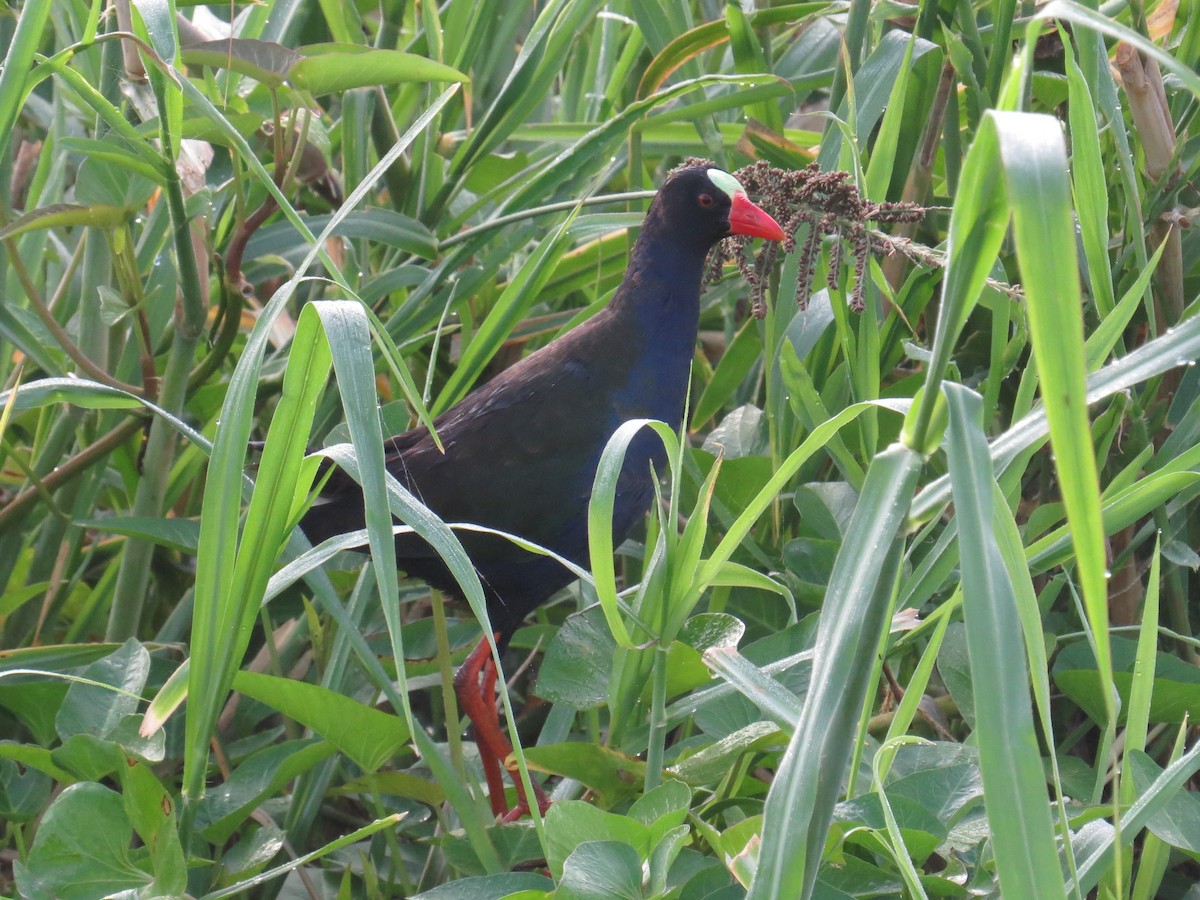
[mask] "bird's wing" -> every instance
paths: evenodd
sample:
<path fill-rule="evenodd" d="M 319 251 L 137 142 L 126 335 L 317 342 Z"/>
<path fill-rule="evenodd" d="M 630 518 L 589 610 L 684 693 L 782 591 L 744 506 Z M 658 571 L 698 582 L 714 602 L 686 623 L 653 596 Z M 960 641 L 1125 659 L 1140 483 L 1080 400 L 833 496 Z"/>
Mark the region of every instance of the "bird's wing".
<path fill-rule="evenodd" d="M 426 433 L 389 458 L 389 470 L 430 508 L 449 522 L 469 522 L 513 533 L 541 544 L 557 548 L 582 519 L 582 509 L 587 504 L 598 456 L 614 426 L 604 390 L 598 390 L 590 368 L 570 360 L 542 358 L 540 366 L 521 366 L 522 371 L 508 371 L 464 400 L 435 424 L 446 452 L 440 451 Z"/>

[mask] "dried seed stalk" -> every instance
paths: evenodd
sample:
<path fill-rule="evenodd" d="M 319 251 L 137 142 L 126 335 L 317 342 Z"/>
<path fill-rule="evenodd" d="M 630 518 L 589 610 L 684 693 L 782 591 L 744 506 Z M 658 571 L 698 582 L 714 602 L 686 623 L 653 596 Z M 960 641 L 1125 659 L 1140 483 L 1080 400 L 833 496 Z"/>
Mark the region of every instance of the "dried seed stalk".
<path fill-rule="evenodd" d="M 830 243 L 829 287 L 837 287 L 845 254 L 854 260 L 854 281 L 849 303 L 853 309 L 863 310 L 867 259 L 870 252 L 907 253 L 908 248 L 893 246 L 891 240 L 870 226 L 919 221 L 926 211 L 914 203 L 878 203 L 864 199 L 846 172 L 820 170 L 816 162 L 801 170 L 789 171 L 758 161 L 733 173 L 759 205 L 777 220 L 787 235 L 781 249 L 787 254 L 797 251 L 795 234 L 803 223 L 809 226 L 799 261 L 796 288 L 797 303 L 807 303 L 818 256 L 826 238 Z M 755 259 L 750 252 L 750 237 L 732 236 L 717 244 L 710 258 L 709 280 L 717 278 L 725 262 L 735 262 L 751 287 L 754 315 L 765 316 L 765 291 L 780 245 L 768 243 Z M 703 159 L 688 159 L 684 165 L 714 165 Z"/>

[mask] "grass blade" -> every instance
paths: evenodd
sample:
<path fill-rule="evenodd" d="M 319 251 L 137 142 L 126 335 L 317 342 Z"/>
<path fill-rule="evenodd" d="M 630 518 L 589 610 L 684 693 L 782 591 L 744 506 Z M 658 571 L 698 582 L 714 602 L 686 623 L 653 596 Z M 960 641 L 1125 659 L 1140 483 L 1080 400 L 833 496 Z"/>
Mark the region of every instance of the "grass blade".
<path fill-rule="evenodd" d="M 765 807 L 759 863 L 747 900 L 794 896 L 801 885 L 803 898 L 811 895 L 830 822 L 869 686 L 867 682 L 875 660 L 874 652 L 864 654 L 863 649 L 877 647 L 888 620 L 895 578 L 904 542 L 899 535 L 922 462 L 919 455 L 898 443 L 879 454 L 871 463 L 863 489 L 835 563 L 821 616 L 811 683 L 798 726 L 783 757 Z"/>
<path fill-rule="evenodd" d="M 1001 888 L 1006 895 L 1033 898 L 1065 898 L 1027 690 L 1028 678 L 1014 592 L 992 530 L 993 474 L 985 438 L 979 424 L 982 408 L 980 396 L 956 384 L 945 385 L 950 414 L 947 448 L 962 558 L 963 602 L 976 712 L 976 731 L 988 818 Z"/>

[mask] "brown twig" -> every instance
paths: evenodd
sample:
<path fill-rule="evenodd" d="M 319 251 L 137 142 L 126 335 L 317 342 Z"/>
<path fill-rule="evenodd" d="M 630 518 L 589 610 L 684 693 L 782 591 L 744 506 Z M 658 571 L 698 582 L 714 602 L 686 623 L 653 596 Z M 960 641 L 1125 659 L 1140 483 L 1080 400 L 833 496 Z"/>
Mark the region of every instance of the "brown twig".
<path fill-rule="evenodd" d="M 62 350 L 82 371 L 95 380 L 108 386 L 140 396 L 144 393 L 141 388 L 116 379 L 89 359 L 75 343 L 70 336 L 54 317 L 50 309 L 42 299 L 39 290 L 30 277 L 21 258 L 15 243 L 12 239 L 5 239 L 4 243 L 9 255 L 10 262 L 25 292 L 31 308 Z"/>
<path fill-rule="evenodd" d="M 20 493 L 0 509 L 0 530 L 10 524 L 17 516 L 22 515 L 43 490 L 52 491 L 79 475 L 101 458 L 113 451 L 142 427 L 144 419 L 140 416 L 134 416 L 57 467 L 43 478 L 39 487 L 30 487 Z"/>
<path fill-rule="evenodd" d="M 243 222 L 231 240 L 225 256 L 226 282 L 232 291 L 237 291 L 243 298 L 252 295 L 253 289 L 245 279 L 242 273 L 242 263 L 245 249 L 249 240 L 278 206 L 273 196 L 268 195 L 261 205 Z"/>
<path fill-rule="evenodd" d="M 1143 58 L 1130 44 L 1118 44 L 1114 59 L 1128 98 L 1130 111 L 1143 149 L 1145 175 L 1149 181 L 1159 184 L 1178 176 L 1179 165 L 1176 156 L 1176 135 L 1162 82 L 1161 73 L 1154 58 Z M 1154 222 L 1151 228 L 1151 238 L 1155 246 L 1167 240 L 1156 274 L 1156 281 L 1162 294 L 1162 305 L 1158 311 L 1158 326 L 1161 331 L 1180 320 L 1185 304 L 1181 236 L 1178 224 L 1164 217 Z"/>

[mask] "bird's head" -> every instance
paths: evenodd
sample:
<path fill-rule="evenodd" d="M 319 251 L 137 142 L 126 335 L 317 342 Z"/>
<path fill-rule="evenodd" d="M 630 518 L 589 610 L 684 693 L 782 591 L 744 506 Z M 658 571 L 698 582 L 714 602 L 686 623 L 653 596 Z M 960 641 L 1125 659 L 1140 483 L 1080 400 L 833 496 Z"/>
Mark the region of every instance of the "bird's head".
<path fill-rule="evenodd" d="M 745 190 L 735 177 L 711 165 L 691 165 L 677 170 L 664 182 L 655 199 L 651 212 L 661 216 L 664 230 L 693 239 L 707 248 L 719 240 L 730 235 L 746 235 L 779 241 L 785 238 L 783 230 L 773 218 L 750 200 Z"/>

